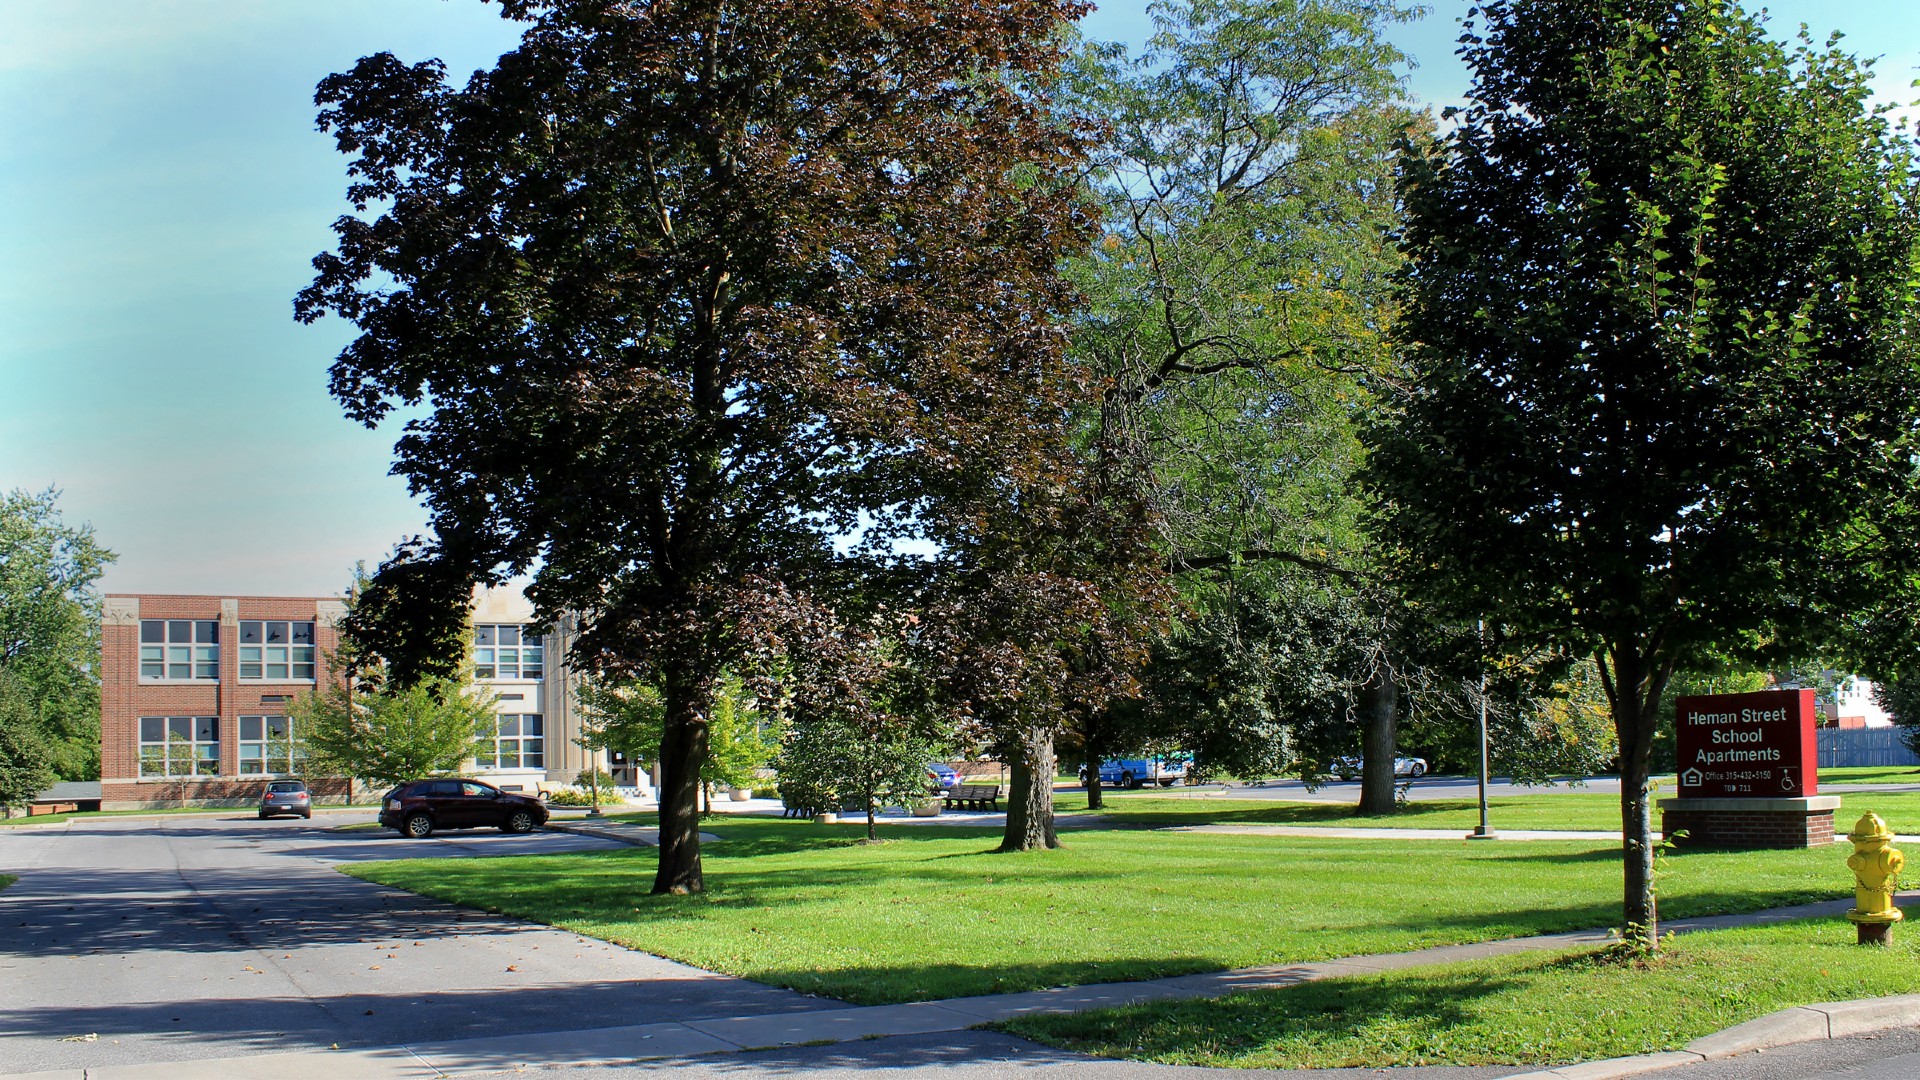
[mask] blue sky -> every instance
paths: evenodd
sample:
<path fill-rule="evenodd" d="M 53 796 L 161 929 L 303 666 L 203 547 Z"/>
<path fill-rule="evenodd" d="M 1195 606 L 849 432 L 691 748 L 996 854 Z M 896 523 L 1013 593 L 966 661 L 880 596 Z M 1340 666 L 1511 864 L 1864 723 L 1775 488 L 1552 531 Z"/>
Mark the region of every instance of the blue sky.
<path fill-rule="evenodd" d="M 60 486 L 67 519 L 88 521 L 121 557 L 104 582 L 109 591 L 304 595 L 337 593 L 356 558 L 376 562 L 399 537 L 422 529 L 424 514 L 387 470 L 394 431 L 369 432 L 345 421 L 326 391 L 326 368 L 350 334 L 337 320 L 306 328 L 291 321 L 291 296 L 310 279 L 308 260 L 329 244 L 328 224 L 345 209 L 343 161 L 313 126 L 313 85 L 365 54 L 388 49 L 407 61 L 439 55 L 456 74 L 487 65 L 517 37 L 492 6 L 463 0 L 9 0 L 0 14 L 0 290 L 0 488 Z M 1882 56 L 1880 88 L 1904 101 L 1920 64 L 1920 25 L 1902 0 L 1770 4 L 1779 35 L 1800 23 L 1847 32 L 1853 49 Z M 1409 81 L 1416 99 L 1442 105 L 1460 100 L 1468 75 L 1451 53 L 1466 0 L 1457 0 L 1396 35 L 1419 62 Z M 1115 3 L 1086 20 L 1090 36 L 1139 42 L 1148 30 L 1144 3 Z"/>

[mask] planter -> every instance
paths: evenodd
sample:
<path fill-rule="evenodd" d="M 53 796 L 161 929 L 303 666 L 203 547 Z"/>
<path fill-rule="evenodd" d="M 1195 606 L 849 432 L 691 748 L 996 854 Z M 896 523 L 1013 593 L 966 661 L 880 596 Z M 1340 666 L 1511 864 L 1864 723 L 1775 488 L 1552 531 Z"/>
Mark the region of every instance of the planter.
<path fill-rule="evenodd" d="M 753 797 L 753 789 L 747 788 L 733 788 L 730 793 L 730 800 L 736 802 L 742 802 L 747 801 Z"/>
<path fill-rule="evenodd" d="M 822 824 L 834 824 L 838 822 L 839 818 L 838 814 L 833 812 L 824 812 L 816 815 L 813 820 L 817 823 Z"/>
<path fill-rule="evenodd" d="M 940 815 L 942 810 L 942 802 L 937 800 L 930 800 L 914 805 L 911 809 L 911 815 L 915 817 L 936 817 Z"/>

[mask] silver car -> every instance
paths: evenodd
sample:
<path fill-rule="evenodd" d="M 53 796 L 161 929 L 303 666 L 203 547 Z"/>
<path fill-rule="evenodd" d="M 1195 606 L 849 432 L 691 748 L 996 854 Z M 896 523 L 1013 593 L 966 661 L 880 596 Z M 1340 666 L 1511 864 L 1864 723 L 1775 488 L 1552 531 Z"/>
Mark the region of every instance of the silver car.
<path fill-rule="evenodd" d="M 311 819 L 311 796 L 306 784 L 300 780 L 275 780 L 269 782 L 262 796 L 258 816 L 262 820 L 281 815 L 295 815 L 305 819 Z"/>

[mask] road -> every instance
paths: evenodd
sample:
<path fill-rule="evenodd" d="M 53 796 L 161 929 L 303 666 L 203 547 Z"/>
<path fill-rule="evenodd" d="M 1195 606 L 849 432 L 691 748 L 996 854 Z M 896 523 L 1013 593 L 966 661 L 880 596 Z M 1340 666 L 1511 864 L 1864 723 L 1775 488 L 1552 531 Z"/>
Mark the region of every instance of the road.
<path fill-rule="evenodd" d="M 839 1007 L 839 1003 L 714 974 L 548 928 L 459 909 L 340 874 L 333 867 L 358 860 L 594 850 L 621 846 L 553 832 L 520 837 L 476 830 L 411 841 L 387 832 L 330 832 L 329 827 L 369 818 L 334 814 L 261 822 L 248 815 L 97 819 L 62 826 L 0 829 L 0 873 L 19 874 L 20 882 L 0 892 L 0 1073 L 226 1057 L 247 1054 L 552 1031 Z"/>

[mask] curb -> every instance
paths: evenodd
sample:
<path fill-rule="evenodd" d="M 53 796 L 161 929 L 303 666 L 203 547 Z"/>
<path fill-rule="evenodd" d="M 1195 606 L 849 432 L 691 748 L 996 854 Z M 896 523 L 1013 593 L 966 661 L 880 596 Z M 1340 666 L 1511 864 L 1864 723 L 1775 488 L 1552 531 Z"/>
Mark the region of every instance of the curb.
<path fill-rule="evenodd" d="M 1611 1080 L 1785 1045 L 1842 1038 L 1882 1029 L 1920 1025 L 1920 994 L 1787 1008 L 1695 1040 L 1682 1050 L 1582 1063 L 1510 1076 L 1505 1080 Z"/>

